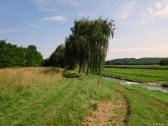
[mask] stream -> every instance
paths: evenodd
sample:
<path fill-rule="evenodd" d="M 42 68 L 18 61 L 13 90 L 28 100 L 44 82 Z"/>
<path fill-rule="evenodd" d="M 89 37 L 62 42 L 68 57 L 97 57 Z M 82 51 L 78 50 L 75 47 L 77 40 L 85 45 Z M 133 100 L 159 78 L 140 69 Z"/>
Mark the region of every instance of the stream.
<path fill-rule="evenodd" d="M 118 82 L 123 85 L 134 86 L 143 87 L 148 89 L 151 90 L 155 91 L 159 91 L 163 92 L 168 93 L 168 88 L 166 87 L 161 87 L 154 85 L 146 83 L 142 83 L 136 82 L 125 80 L 119 79 L 112 77 L 104 77 L 107 79 L 113 80 Z"/>

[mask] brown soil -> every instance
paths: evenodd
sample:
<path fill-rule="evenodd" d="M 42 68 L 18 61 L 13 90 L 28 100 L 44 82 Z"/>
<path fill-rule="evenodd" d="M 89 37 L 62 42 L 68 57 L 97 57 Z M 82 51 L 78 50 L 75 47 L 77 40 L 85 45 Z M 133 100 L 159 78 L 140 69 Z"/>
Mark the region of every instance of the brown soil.
<path fill-rule="evenodd" d="M 92 112 L 91 116 L 89 116 L 85 118 L 83 124 L 82 122 L 81 126 L 124 126 L 126 125 L 126 121 L 128 112 L 128 107 L 127 102 L 124 98 L 124 97 L 121 96 L 121 99 L 116 103 L 115 104 L 111 101 L 103 101 L 99 102 L 99 106 L 98 110 Z"/>

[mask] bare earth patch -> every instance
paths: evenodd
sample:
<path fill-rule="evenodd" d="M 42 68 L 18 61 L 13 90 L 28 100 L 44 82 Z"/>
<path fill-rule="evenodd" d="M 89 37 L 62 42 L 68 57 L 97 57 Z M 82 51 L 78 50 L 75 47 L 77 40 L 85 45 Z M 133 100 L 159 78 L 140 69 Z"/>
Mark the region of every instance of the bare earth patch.
<path fill-rule="evenodd" d="M 81 126 L 125 126 L 127 117 L 128 110 L 126 109 L 128 109 L 126 100 L 122 97 L 121 97 L 120 101 L 119 101 L 115 104 L 111 101 L 103 101 L 99 102 L 99 106 L 98 110 L 92 112 L 91 116 L 89 116 L 85 118 L 83 124 L 82 122 Z"/>

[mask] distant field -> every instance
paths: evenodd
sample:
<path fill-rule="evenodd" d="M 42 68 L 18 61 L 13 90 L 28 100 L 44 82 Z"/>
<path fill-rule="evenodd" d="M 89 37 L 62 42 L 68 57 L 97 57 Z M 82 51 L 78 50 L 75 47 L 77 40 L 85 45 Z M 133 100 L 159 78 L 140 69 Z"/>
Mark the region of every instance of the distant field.
<path fill-rule="evenodd" d="M 118 78 L 123 79 L 134 81 L 143 82 L 155 82 L 162 85 L 168 85 L 168 70 L 152 69 L 142 69 L 123 67 L 124 68 L 119 67 L 117 68 L 105 68 L 104 73 L 102 73 L 106 76 L 109 76 Z"/>
<path fill-rule="evenodd" d="M 19 68 L 17 69 L 0 69 L 0 125 L 5 126 L 48 126 L 80 126 L 83 121 L 85 117 L 91 115 L 91 111 L 96 111 L 99 106 L 99 101 L 111 101 L 114 105 L 113 115 L 110 120 L 110 125 L 121 125 L 120 121 L 122 117 L 123 112 L 128 114 L 126 118 L 126 122 L 128 126 L 156 126 L 154 125 L 162 126 L 166 126 L 168 123 L 168 95 L 164 93 L 152 91 L 142 88 L 137 87 L 123 86 L 114 81 L 101 79 L 99 88 L 97 85 L 97 77 L 92 75 L 86 76 L 80 75 L 80 76 L 73 72 L 66 72 L 64 73 L 62 69 L 54 68 Z M 124 103 L 128 106 L 127 110 L 122 111 L 122 102 L 123 98 L 128 102 Z"/>
<path fill-rule="evenodd" d="M 152 65 L 105 65 L 105 68 L 127 68 L 140 69 L 159 69 L 168 70 L 168 66 Z"/>

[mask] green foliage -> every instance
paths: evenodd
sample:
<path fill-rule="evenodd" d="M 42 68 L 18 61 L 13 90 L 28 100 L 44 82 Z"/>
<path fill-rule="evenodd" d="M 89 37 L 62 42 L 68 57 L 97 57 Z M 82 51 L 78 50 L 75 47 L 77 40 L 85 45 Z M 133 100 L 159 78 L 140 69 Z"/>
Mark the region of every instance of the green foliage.
<path fill-rule="evenodd" d="M 163 60 L 167 58 L 142 58 L 138 59 L 134 58 L 124 58 L 122 59 L 118 59 L 110 60 L 105 62 L 105 65 L 155 65 L 160 63 L 162 59 Z"/>
<path fill-rule="evenodd" d="M 42 64 L 43 58 L 42 60 L 42 55 L 39 53 L 34 45 L 31 45 L 27 47 L 26 54 L 25 55 L 26 61 L 25 65 L 28 66 L 40 66 Z"/>
<path fill-rule="evenodd" d="M 64 68 L 65 66 L 65 46 L 62 44 L 58 46 L 48 59 L 47 58 L 44 65 L 47 66 L 53 66 L 60 67 Z"/>
<path fill-rule="evenodd" d="M 104 65 L 104 61 L 107 53 L 108 45 L 108 41 L 111 36 L 113 37 L 114 31 L 114 26 L 113 21 L 111 21 L 104 19 L 100 18 L 96 20 L 91 20 L 83 18 L 84 19 L 79 20 L 74 22 L 74 26 L 71 28 L 72 34 L 66 39 L 65 46 L 66 49 L 65 50 L 67 62 L 71 69 L 72 68 L 77 64 L 79 65 L 79 72 L 82 70 L 87 73 L 94 73 L 100 75 L 101 73 L 101 68 L 103 63 Z"/>
<path fill-rule="evenodd" d="M 160 61 L 160 65 L 168 65 L 168 59 L 164 59 Z"/>
<path fill-rule="evenodd" d="M 21 47 L 17 47 L 17 45 L 13 45 L 9 43 L 6 43 L 6 40 L 0 40 L 0 67 L 4 67 L 19 66 L 37 66 L 41 65 L 43 59 L 42 58 L 41 54 L 37 51 L 35 46 L 30 46 L 27 48 Z"/>

